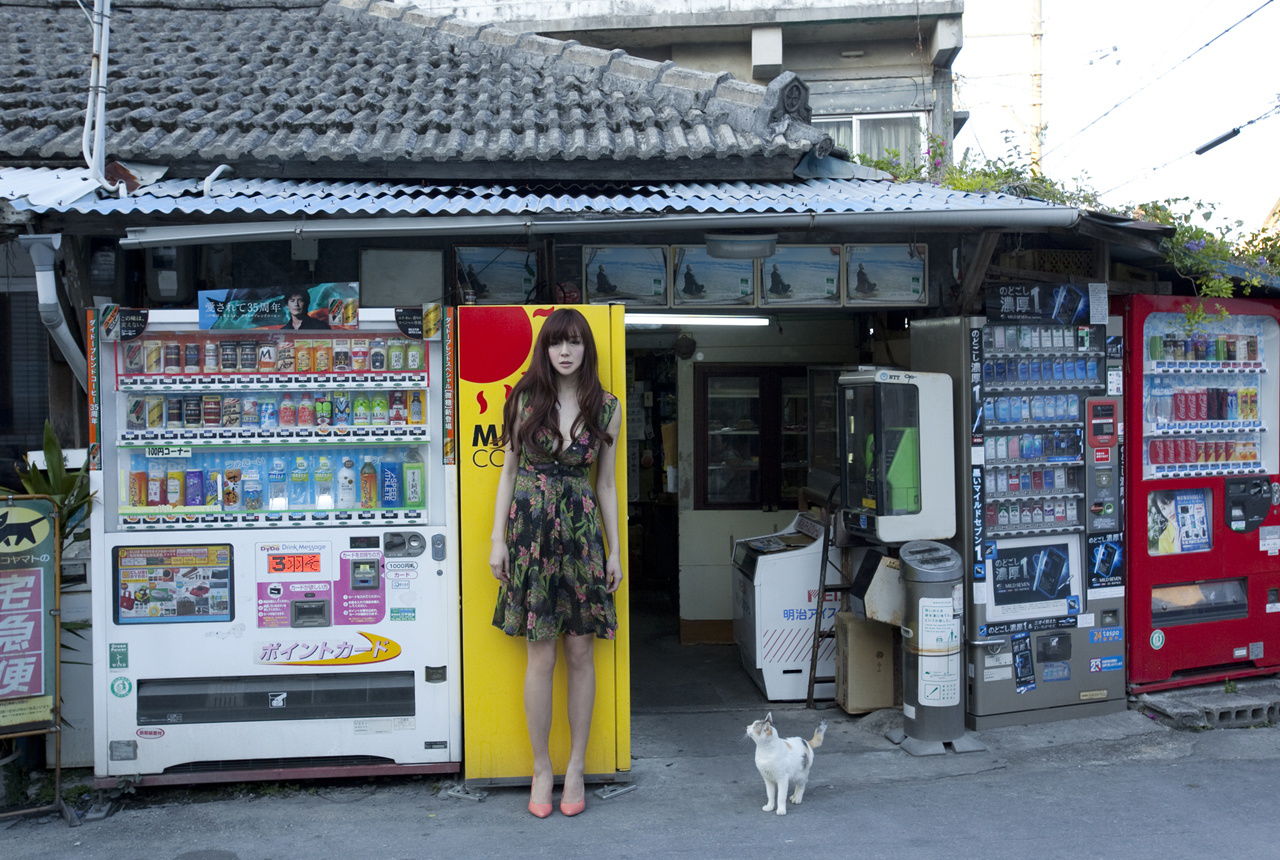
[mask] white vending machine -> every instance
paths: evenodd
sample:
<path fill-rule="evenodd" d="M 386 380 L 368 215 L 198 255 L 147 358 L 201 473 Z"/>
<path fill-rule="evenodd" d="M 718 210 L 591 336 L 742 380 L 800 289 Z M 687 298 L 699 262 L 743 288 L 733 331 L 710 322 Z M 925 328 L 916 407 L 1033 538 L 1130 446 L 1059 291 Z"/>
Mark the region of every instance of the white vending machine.
<path fill-rule="evenodd" d="M 347 309 L 346 327 L 289 330 L 200 328 L 196 311 L 138 311 L 110 306 L 93 313 L 91 353 L 92 483 L 92 565 L 95 773 L 100 785 L 153 784 L 287 777 L 457 771 L 461 755 L 460 650 L 455 468 L 447 455 L 442 338 L 438 314 L 424 309 Z"/>

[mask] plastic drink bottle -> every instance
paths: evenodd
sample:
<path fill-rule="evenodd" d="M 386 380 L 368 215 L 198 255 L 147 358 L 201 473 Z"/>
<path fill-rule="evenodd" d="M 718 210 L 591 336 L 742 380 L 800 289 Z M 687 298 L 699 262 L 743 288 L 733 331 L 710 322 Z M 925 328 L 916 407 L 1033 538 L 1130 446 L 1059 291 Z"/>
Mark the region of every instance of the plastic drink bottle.
<path fill-rule="evenodd" d="M 352 423 L 356 426 L 369 426 L 371 417 L 371 406 L 368 394 L 362 391 L 355 394 L 352 409 L 353 419 Z"/>
<path fill-rule="evenodd" d="M 308 509 L 312 507 L 312 493 L 310 467 L 305 456 L 296 456 L 293 468 L 290 473 L 289 488 L 289 506 L 291 510 Z"/>
<path fill-rule="evenodd" d="M 283 394 L 279 405 L 277 419 L 280 427 L 293 427 L 297 425 L 297 410 L 291 394 L 287 392 Z"/>
<path fill-rule="evenodd" d="M 351 509 L 356 507 L 358 503 L 357 476 L 353 459 L 349 456 L 344 456 L 341 467 L 337 474 L 336 506 L 340 509 Z"/>
<path fill-rule="evenodd" d="M 324 510 L 333 509 L 335 504 L 334 489 L 334 473 L 331 459 L 326 455 L 321 455 L 318 459 L 313 476 L 314 486 L 314 508 Z"/>
<path fill-rule="evenodd" d="M 268 509 L 274 511 L 286 510 L 289 505 L 286 464 L 284 457 L 275 457 L 272 461 L 268 474 Z"/>
<path fill-rule="evenodd" d="M 375 392 L 372 396 L 370 402 L 371 409 L 370 422 L 373 426 L 387 426 L 389 422 L 389 410 L 390 412 L 388 392 Z"/>
<path fill-rule="evenodd" d="M 402 487 L 402 494 L 404 507 L 410 509 L 425 509 L 425 465 L 417 448 L 410 448 L 406 454 L 403 466 Z"/>
<path fill-rule="evenodd" d="M 305 392 L 301 397 L 297 410 L 297 423 L 299 427 L 313 427 L 316 423 L 316 411 L 314 401 L 311 394 Z"/>
<path fill-rule="evenodd" d="M 372 456 L 366 454 L 360 473 L 360 507 L 367 509 L 375 508 L 379 499 L 378 484 L 378 471 L 374 464 Z"/>

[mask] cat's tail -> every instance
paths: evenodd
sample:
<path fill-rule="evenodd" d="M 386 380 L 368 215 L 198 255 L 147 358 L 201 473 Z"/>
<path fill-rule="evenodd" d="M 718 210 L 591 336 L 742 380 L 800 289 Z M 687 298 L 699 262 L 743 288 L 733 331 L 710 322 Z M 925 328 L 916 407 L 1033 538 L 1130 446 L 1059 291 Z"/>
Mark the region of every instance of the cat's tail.
<path fill-rule="evenodd" d="M 819 748 L 823 742 L 828 724 L 825 720 L 820 723 L 808 743 L 810 748 L 815 749 Z"/>

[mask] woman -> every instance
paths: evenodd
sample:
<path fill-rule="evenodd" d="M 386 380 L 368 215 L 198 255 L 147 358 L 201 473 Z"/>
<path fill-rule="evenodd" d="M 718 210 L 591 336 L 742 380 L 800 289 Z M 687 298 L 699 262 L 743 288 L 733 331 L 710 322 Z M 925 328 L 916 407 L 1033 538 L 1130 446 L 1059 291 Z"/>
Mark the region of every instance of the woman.
<path fill-rule="evenodd" d="M 528 810 L 539 819 L 551 815 L 554 772 L 549 753 L 553 675 L 558 640 L 563 639 L 568 679 L 568 712 L 571 741 L 560 806 L 563 815 L 578 815 L 585 807 L 584 766 L 595 693 L 594 641 L 615 636 L 616 620 L 613 595 L 622 581 L 618 534 L 618 500 L 614 474 L 620 419 L 617 399 L 602 388 L 597 375 L 597 355 L 590 327 L 580 311 L 562 307 L 546 318 L 534 348 L 530 368 L 513 389 L 504 407 L 504 459 L 496 499 L 489 567 L 501 585 L 493 623 L 509 635 L 526 638 L 525 713 L 535 763 Z M 593 490 L 588 473 L 594 462 L 598 471 Z"/>

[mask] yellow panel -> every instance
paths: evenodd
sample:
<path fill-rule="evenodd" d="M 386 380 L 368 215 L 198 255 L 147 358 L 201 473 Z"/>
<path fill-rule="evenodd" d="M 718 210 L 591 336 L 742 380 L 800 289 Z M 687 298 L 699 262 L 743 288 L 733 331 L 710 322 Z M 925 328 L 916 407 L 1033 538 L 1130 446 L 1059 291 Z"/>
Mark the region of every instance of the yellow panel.
<path fill-rule="evenodd" d="M 531 777 L 532 760 L 523 710 L 524 640 L 507 636 L 491 625 L 499 587 L 488 566 L 495 493 L 503 456 L 495 443 L 501 431 L 501 411 L 508 392 L 526 369 L 537 330 L 554 306 L 464 306 L 457 308 L 456 395 L 461 552 L 464 763 L 465 779 L 481 781 L 519 781 Z M 611 776 L 630 767 L 629 602 L 625 519 L 626 481 L 626 447 L 624 419 L 616 465 L 624 582 L 616 597 L 619 631 L 614 641 L 597 640 L 595 654 L 597 691 L 586 765 L 586 774 Z M 625 353 L 622 306 L 577 306 L 591 326 L 598 349 L 601 384 L 618 397 L 625 420 Z M 557 773 L 563 773 L 570 742 L 565 710 L 566 688 L 562 654 L 556 669 L 551 751 Z"/>

